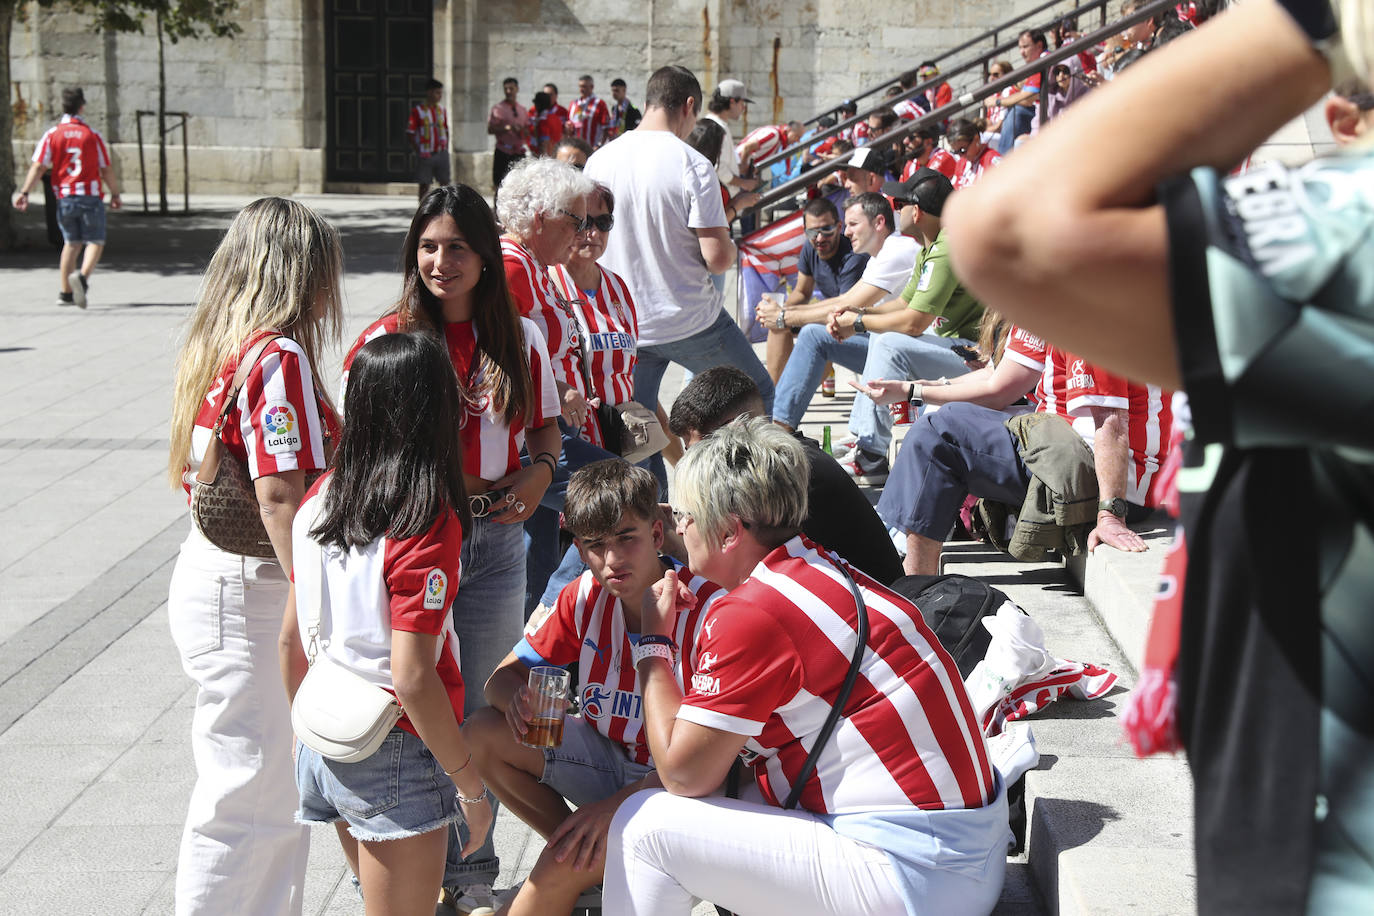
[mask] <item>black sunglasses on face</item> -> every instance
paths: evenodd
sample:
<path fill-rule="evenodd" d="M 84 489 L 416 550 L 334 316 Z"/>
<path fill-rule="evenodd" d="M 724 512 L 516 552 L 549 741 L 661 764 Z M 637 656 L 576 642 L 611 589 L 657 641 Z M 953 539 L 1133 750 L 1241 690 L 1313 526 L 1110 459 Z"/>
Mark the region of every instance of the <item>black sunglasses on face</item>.
<path fill-rule="evenodd" d="M 832 235 L 836 233 L 839 228 L 838 224 L 831 224 L 833 225 L 809 228 L 804 230 L 807 237 L 811 239 L 815 239 L 819 237 Z"/>
<path fill-rule="evenodd" d="M 565 209 L 559 208 L 558 213 L 566 217 L 573 222 L 576 232 L 580 233 L 588 231 L 593 225 L 591 218 L 585 217 L 579 217 Z"/>
<path fill-rule="evenodd" d="M 614 227 L 614 220 L 612 214 L 602 214 L 597 216 L 589 216 L 588 221 L 590 224 L 589 228 L 594 228 L 603 233 L 608 233 Z"/>

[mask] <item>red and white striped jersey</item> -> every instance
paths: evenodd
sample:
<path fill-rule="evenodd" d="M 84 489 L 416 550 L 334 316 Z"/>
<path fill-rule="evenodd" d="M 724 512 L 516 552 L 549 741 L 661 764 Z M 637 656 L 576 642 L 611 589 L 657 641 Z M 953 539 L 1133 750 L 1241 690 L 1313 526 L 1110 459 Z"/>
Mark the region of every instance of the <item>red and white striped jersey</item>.
<path fill-rule="evenodd" d="M 849 139 L 856 147 L 865 145 L 872 135 L 872 131 L 866 120 L 857 122 L 850 130 L 851 134 L 845 139 Z"/>
<path fill-rule="evenodd" d="M 736 154 L 742 168 L 750 162 L 763 160 L 788 146 L 786 127 L 782 125 L 768 125 L 755 129 L 745 136 L 736 147 Z M 747 160 L 745 156 L 744 147 L 751 143 L 757 143 L 757 147 Z"/>
<path fill-rule="evenodd" d="M 567 308 L 559 303 L 559 294 L 551 280 L 551 273 L 564 270 L 559 265 L 546 269 L 524 245 L 504 235 L 501 239 L 502 256 L 510 292 L 521 315 L 533 321 L 539 328 L 544 338 L 556 380 L 576 388 L 586 395 L 577 361 L 580 334 Z"/>
<path fill-rule="evenodd" d="M 642 697 L 631 650 L 639 635 L 627 633 L 621 601 L 602 588 L 589 569 L 561 591 L 553 612 L 515 647 L 515 654 L 525 665 L 566 665 L 579 662 L 578 692 L 584 717 L 604 736 L 623 745 L 627 758 L 641 764 L 652 764 L 643 724 Z M 699 627 L 715 597 L 721 593 L 720 587 L 680 566 L 678 580 L 688 585 L 697 598 L 694 609 L 679 613 L 673 638 L 680 650 L 674 673 L 683 690 L 696 670 Z"/>
<path fill-rule="evenodd" d="M 604 101 L 593 94 L 585 98 L 579 97 L 569 106 L 567 116 L 567 128 L 570 133 L 588 143 L 594 149 L 602 145 L 605 141 L 610 118 L 609 111 Z"/>
<path fill-rule="evenodd" d="M 924 93 L 926 100 L 932 111 L 950 103 L 953 99 L 952 88 L 948 82 L 942 82 L 936 86 L 926 89 Z"/>
<path fill-rule="evenodd" d="M 411 109 L 406 130 L 407 134 L 414 135 L 419 154 L 427 156 L 449 150 L 449 129 L 446 109 L 440 105 L 416 105 Z"/>
<path fill-rule="evenodd" d="M 993 148 L 985 146 L 975 159 L 971 159 L 966 156 L 959 157 L 957 161 L 956 177 L 952 178 L 955 188 L 960 188 L 969 186 L 986 171 L 1000 162 L 1001 156 Z"/>
<path fill-rule="evenodd" d="M 703 622 L 696 671 L 677 717 L 748 737 L 743 755 L 753 767 L 765 799 L 780 806 L 809 752 L 845 677 L 856 638 L 857 610 L 851 591 L 836 565 L 840 560 L 799 535 L 769 554 L 742 584 L 717 600 Z M 910 602 L 851 567 L 865 603 L 871 631 L 855 688 L 801 795 L 800 807 L 822 815 L 908 805 L 937 810 L 983 807 L 996 795 L 994 776 L 979 724 L 954 662 Z"/>
<path fill-rule="evenodd" d="M 58 197 L 83 196 L 87 195 L 101 197 L 103 193 L 101 170 L 110 167 L 110 159 L 107 147 L 101 135 L 76 115 L 64 114 L 61 121 L 42 135 L 31 160 L 51 168 L 54 189 Z"/>
<path fill-rule="evenodd" d="M 247 463 L 251 478 L 294 470 L 324 470 L 327 464 L 323 434 L 337 435 L 337 421 L 318 398 L 310 362 L 297 342 L 280 336 L 267 345 L 245 381 L 226 419 L 222 438 L 229 451 Z M 260 332 L 250 337 L 239 354 L 225 364 L 203 400 L 193 425 L 191 456 L 187 471 L 197 471 L 213 436 L 212 432 L 243 354 L 270 332 Z M 189 501 L 190 484 L 184 484 Z"/>
<path fill-rule="evenodd" d="M 600 283 L 595 290 L 578 289 L 569 272 L 561 267 L 549 272 L 556 291 L 574 308 L 582 336 L 582 354 L 593 389 L 592 394 L 608 406 L 633 401 L 633 374 L 637 359 L 638 322 L 632 297 L 622 278 L 598 264 Z M 589 411 L 586 424 L 580 432 L 582 438 L 597 445 L 604 445 L 594 411 Z"/>
<path fill-rule="evenodd" d="M 917 102 L 913 99 L 904 99 L 893 105 L 891 110 L 897 115 L 900 120 L 915 120 L 923 116 L 928 113 L 928 109 Z"/>
<path fill-rule="evenodd" d="M 1073 424 L 1075 430 L 1091 445 L 1095 430 L 1091 415 L 1092 406 L 1122 409 L 1128 411 L 1128 429 L 1132 470 L 1128 477 L 1127 501 L 1149 507 L 1159 505 L 1165 494 L 1158 484 L 1160 466 L 1167 455 L 1172 429 L 1172 394 L 1155 385 L 1139 384 L 1111 374 L 1051 345 L 1046 354 L 1041 378 L 1034 395 L 1040 411 L 1059 415 Z M 1006 352 L 1016 358 L 1010 340 Z"/>
<path fill-rule="evenodd" d="M 490 482 L 498 480 L 521 467 L 519 453 L 524 444 L 525 425 L 510 428 L 502 415 L 497 413 L 486 393 L 467 404 L 460 436 L 464 448 L 464 471 Z M 529 319 L 521 318 L 520 323 L 525 342 L 532 383 L 531 427 L 541 426 L 540 420 L 556 419 L 560 413 L 559 399 L 543 338 L 537 326 Z M 444 329 L 446 346 L 461 386 L 474 393 L 482 390 L 485 373 L 473 364 L 477 341 L 473 321 L 446 323 Z M 399 314 L 392 312 L 379 319 L 365 329 L 349 350 L 343 364 L 344 386 L 346 390 L 348 373 L 357 351 L 367 342 L 384 334 L 398 332 Z"/>
<path fill-rule="evenodd" d="M 459 668 L 459 642 L 448 611 L 459 589 L 462 525 L 451 506 L 445 509 L 426 532 L 401 540 L 384 535 L 364 546 L 341 551 L 337 546 L 319 546 L 309 533 L 322 515 L 329 472 L 310 488 L 293 520 L 292 531 L 297 614 L 303 639 L 309 624 L 304 608 L 319 606 L 323 640 L 318 648 L 332 660 L 370 682 L 395 694 L 391 664 L 392 630 L 440 636 L 435 666 L 458 723 L 463 720 L 464 684 Z M 396 725 L 419 737 L 408 717 L 403 715 Z M 308 558 L 319 562 L 307 567 Z"/>
<path fill-rule="evenodd" d="M 915 159 L 908 160 L 904 167 L 900 180 L 904 182 L 910 178 L 918 169 L 924 166 L 939 172 L 954 182 L 959 161 L 949 152 L 937 146 L 933 150 L 925 163 L 920 163 Z"/>

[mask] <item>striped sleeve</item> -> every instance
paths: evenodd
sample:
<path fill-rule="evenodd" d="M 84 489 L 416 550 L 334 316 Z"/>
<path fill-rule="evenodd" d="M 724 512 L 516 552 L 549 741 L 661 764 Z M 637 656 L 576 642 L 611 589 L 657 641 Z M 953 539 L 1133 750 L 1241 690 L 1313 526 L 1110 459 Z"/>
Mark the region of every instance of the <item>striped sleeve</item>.
<path fill-rule="evenodd" d="M 521 323 L 527 346 L 532 384 L 534 394 L 533 417 L 545 420 L 557 418 L 561 413 L 561 407 L 552 369 L 543 335 L 533 321 L 522 317 Z M 533 427 L 543 423 L 531 423 Z"/>
<path fill-rule="evenodd" d="M 279 337 L 269 345 L 239 392 L 238 405 L 240 434 L 245 445 L 251 478 L 293 470 L 323 470 L 327 464 L 324 446 L 323 426 L 309 362 L 295 341 Z"/>

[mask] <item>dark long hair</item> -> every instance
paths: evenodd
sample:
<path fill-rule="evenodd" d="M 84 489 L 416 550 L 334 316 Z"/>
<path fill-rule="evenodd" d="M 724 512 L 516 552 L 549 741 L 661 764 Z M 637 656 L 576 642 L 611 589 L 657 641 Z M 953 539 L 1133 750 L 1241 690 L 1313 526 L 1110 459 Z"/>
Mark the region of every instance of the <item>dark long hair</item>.
<path fill-rule="evenodd" d="M 346 400 L 349 408 L 320 519 L 310 533 L 319 543 L 344 548 L 366 545 L 387 532 L 394 538 L 414 537 L 432 528 L 440 513 L 455 510 L 466 532 L 471 522 L 463 472 L 463 453 L 459 431 L 463 405 L 447 350 L 430 331 L 382 335 L 364 345 L 355 356 L 348 378 Z"/>
<path fill-rule="evenodd" d="M 421 201 L 410 226 L 402 250 L 403 289 L 397 308 L 401 329 L 430 328 L 442 337 L 444 324 L 441 303 L 431 294 L 418 273 L 418 238 L 431 220 L 442 215 L 451 216 L 472 250 L 480 257 L 484 268 L 473 292 L 473 319 L 485 390 L 462 392 L 467 398 L 477 400 L 485 393 L 509 426 L 525 425 L 533 405 L 533 393 L 525 341 L 517 311 L 508 290 L 499 237 L 492 213 L 482 196 L 469 186 L 461 184 L 434 189 Z"/>
<path fill-rule="evenodd" d="M 720 156 L 725 135 L 724 130 L 719 124 L 710 119 L 700 119 L 685 142 L 704 156 L 713 166 L 717 165 Z"/>

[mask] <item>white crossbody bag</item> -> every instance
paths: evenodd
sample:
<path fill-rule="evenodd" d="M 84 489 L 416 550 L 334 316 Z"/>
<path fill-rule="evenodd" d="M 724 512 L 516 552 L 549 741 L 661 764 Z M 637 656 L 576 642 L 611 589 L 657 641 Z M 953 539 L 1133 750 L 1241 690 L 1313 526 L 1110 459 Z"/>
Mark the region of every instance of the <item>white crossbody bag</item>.
<path fill-rule="evenodd" d="M 292 702 L 292 726 L 297 739 L 327 759 L 345 763 L 354 763 L 366 759 L 378 749 L 402 714 L 402 709 L 395 696 L 352 671 L 332 661 L 322 649 L 327 642 L 320 634 L 323 594 L 323 552 L 312 538 L 307 549 L 296 554 L 294 560 L 297 607 L 307 610 L 305 638 L 309 669 Z"/>

